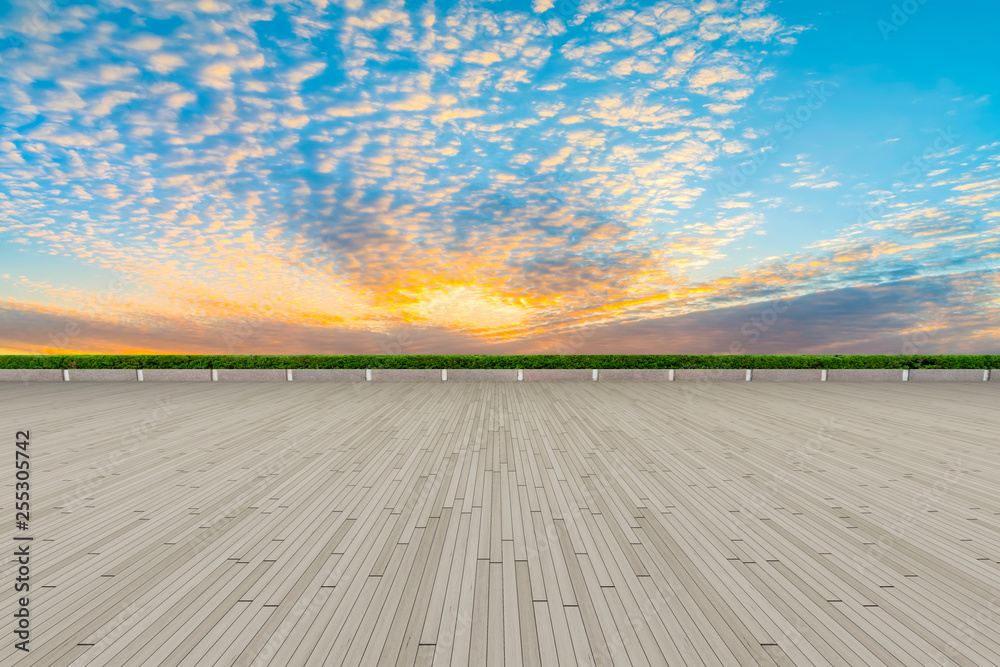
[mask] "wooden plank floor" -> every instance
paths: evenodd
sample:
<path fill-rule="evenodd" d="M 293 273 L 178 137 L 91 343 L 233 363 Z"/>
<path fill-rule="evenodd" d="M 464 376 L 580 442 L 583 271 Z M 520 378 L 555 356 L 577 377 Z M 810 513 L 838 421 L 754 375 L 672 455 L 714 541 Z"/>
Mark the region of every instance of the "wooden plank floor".
<path fill-rule="evenodd" d="M 13 554 L 14 433 L 31 430 L 31 652 L 13 648 L 16 562 L 4 562 L 0 665 L 379 665 L 528 666 L 601 665 L 999 665 L 1000 649 L 1000 386 L 995 383 L 371 383 L 12 383 L 0 386 L 0 428 L 6 448 L 0 505 L 6 548 Z"/>

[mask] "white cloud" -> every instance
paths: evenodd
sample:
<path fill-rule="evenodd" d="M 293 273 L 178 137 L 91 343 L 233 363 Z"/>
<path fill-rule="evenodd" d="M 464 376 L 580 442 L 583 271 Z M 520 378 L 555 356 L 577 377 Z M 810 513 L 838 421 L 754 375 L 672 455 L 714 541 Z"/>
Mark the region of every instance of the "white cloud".
<path fill-rule="evenodd" d="M 766 42 L 776 33 L 780 26 L 779 22 L 773 16 L 759 16 L 745 19 L 739 23 L 736 31 L 743 40 L 752 41 Z"/>
<path fill-rule="evenodd" d="M 181 108 L 194 101 L 198 98 L 193 93 L 186 91 L 182 91 L 171 95 L 166 98 L 165 102 L 168 107 L 176 109 Z"/>
<path fill-rule="evenodd" d="M 109 114 L 116 107 L 138 97 L 138 93 L 114 90 L 107 92 L 92 105 L 89 111 L 91 115 L 98 117 L 103 117 Z"/>
<path fill-rule="evenodd" d="M 216 0 L 198 0 L 197 4 L 198 10 L 208 13 L 221 13 L 230 8 L 230 6 L 226 4 L 217 2 Z"/>
<path fill-rule="evenodd" d="M 317 61 L 306 63 L 284 73 L 285 82 L 292 88 L 298 88 L 302 82 L 318 75 L 326 69 L 326 63 Z"/>
<path fill-rule="evenodd" d="M 462 57 L 463 62 L 478 64 L 486 66 L 499 61 L 502 59 L 500 55 L 494 52 L 482 51 L 470 51 Z"/>
<path fill-rule="evenodd" d="M 837 181 L 832 181 L 820 183 L 815 183 L 815 177 L 811 177 L 792 183 L 790 187 L 805 187 L 813 189 L 827 189 L 837 187 L 841 185 L 841 183 Z"/>
<path fill-rule="evenodd" d="M 544 160 L 539 163 L 541 167 L 546 168 L 558 165 L 563 164 L 573 151 L 572 147 L 562 147 L 556 155 Z"/>
<path fill-rule="evenodd" d="M 142 33 L 137 35 L 125 45 L 132 49 L 142 51 L 155 51 L 160 49 L 164 43 L 162 37 L 147 33 Z"/>
<path fill-rule="evenodd" d="M 169 73 L 184 65 L 184 61 L 179 55 L 168 53 L 155 53 L 147 60 L 147 65 L 149 69 L 160 74 L 164 74 Z"/>
<path fill-rule="evenodd" d="M 86 102 L 75 90 L 64 90 L 60 91 L 52 91 L 48 96 L 45 106 L 46 110 L 66 112 L 82 109 L 88 106 Z"/>
<path fill-rule="evenodd" d="M 434 98 L 426 94 L 421 93 L 412 96 L 408 99 L 388 104 L 387 107 L 392 110 L 415 111 L 420 111 L 425 110 L 434 104 Z"/>
<path fill-rule="evenodd" d="M 216 62 L 203 67 L 199 76 L 199 83 L 205 86 L 222 90 L 227 90 L 233 88 L 233 83 L 231 77 L 234 69 L 227 63 L 221 62 Z"/>
<path fill-rule="evenodd" d="M 347 117 L 353 117 L 361 115 L 368 115 L 378 111 L 377 107 L 367 102 L 364 102 L 351 107 L 327 107 L 326 112 L 327 116 L 332 118 Z"/>
<path fill-rule="evenodd" d="M 110 83 L 122 81 L 132 77 L 140 71 L 132 65 L 102 65 L 99 70 L 99 75 L 101 80 L 106 83 Z"/>
<path fill-rule="evenodd" d="M 720 115 L 724 115 L 732 113 L 742 108 L 744 106 L 740 104 L 716 103 L 712 103 L 704 105 L 712 112 Z"/>
<path fill-rule="evenodd" d="M 121 190 L 117 185 L 108 183 L 95 190 L 100 195 L 109 199 L 117 199 L 121 198 Z"/>
<path fill-rule="evenodd" d="M 427 55 L 424 62 L 433 67 L 449 68 L 454 62 L 455 58 L 449 54 L 438 52 L 434 52 Z"/>
<path fill-rule="evenodd" d="M 712 67 L 706 67 L 699 70 L 692 75 L 689 80 L 692 88 L 698 92 L 704 92 L 711 86 L 732 81 L 740 81 L 746 78 L 743 72 L 731 65 L 720 65 Z"/>

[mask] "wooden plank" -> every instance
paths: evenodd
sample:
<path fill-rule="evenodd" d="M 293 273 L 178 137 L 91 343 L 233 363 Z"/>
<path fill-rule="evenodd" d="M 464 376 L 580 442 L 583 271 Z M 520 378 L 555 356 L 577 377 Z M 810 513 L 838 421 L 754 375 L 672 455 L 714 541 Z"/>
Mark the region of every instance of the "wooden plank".
<path fill-rule="evenodd" d="M 667 383 L 541 383 L 396 383 L 356 388 L 309 383 L 255 383 L 194 387 L 152 383 L 135 386 L 0 387 L 0 423 L 32 423 L 32 469 L 39 489 L 31 511 L 40 561 L 32 564 L 32 652 L 23 656 L 9 645 L 0 646 L 0 665 L 238 664 L 553 665 L 601 664 L 774 665 L 876 664 L 1000 665 L 1000 640 L 989 622 L 1000 607 L 1000 530 L 1000 449 L 996 383 L 834 384 L 719 384 L 697 391 Z M 167 400 L 172 412 L 125 452 L 120 436 L 153 410 Z M 817 438 L 832 415 L 840 430 Z M 0 494 L 0 511 L 11 511 L 11 497 Z"/>

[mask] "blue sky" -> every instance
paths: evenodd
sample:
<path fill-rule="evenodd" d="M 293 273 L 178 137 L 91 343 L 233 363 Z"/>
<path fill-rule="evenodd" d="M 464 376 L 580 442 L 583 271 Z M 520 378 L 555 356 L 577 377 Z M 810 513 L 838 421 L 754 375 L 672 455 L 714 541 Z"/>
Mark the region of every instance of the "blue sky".
<path fill-rule="evenodd" d="M 796 354 L 1000 353 L 1000 150 L 996 40 L 991 37 L 1000 9 L 970 2 L 553 2 L 169 1 L 62 2 L 0 2 L 0 352 L 304 353 L 327 354 L 711 353 Z"/>

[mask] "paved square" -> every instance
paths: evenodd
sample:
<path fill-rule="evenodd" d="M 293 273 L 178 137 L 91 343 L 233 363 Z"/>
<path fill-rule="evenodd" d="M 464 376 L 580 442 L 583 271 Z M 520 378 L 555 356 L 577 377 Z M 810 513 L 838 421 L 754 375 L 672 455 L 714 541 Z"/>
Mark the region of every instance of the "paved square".
<path fill-rule="evenodd" d="M 7 546 L 13 539 L 14 433 L 30 429 L 32 496 L 31 647 L 29 655 L 13 649 L 14 563 L 5 564 L 2 665 L 303 665 L 854 665 L 1000 665 L 1000 387 L 997 383 L 901 382 L 293 382 L 0 384 L 0 414 L 6 445 L 2 506 Z"/>

